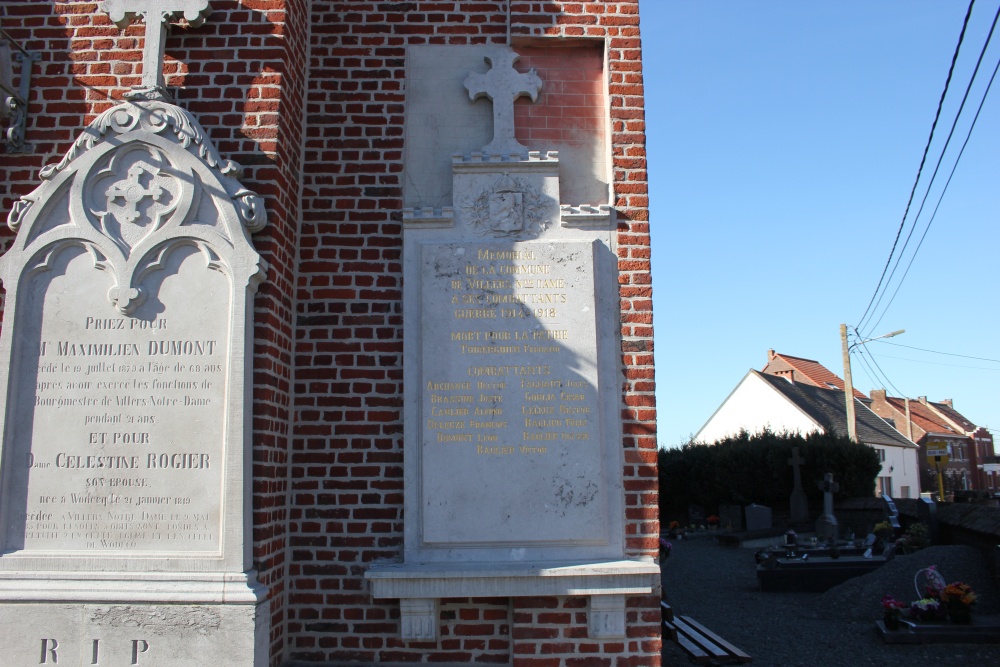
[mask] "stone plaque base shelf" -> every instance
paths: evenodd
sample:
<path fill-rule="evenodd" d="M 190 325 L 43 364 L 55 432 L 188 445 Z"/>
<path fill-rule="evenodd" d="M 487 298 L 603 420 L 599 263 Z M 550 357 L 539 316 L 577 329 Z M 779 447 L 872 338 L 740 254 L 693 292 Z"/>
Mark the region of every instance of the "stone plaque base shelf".
<path fill-rule="evenodd" d="M 266 589 L 253 578 L 241 573 L 232 574 L 224 573 L 146 573 L 127 575 L 121 573 L 48 571 L 22 572 L 14 574 L 0 572 L 0 602 L 67 602 L 140 603 L 217 604 L 256 605 L 266 598 Z"/>
<path fill-rule="evenodd" d="M 400 599 L 402 639 L 417 641 L 435 641 L 438 636 L 438 616 L 439 600 L 443 598 L 553 596 L 589 596 L 588 623 L 590 636 L 594 638 L 623 638 L 625 634 L 625 597 L 629 595 L 649 595 L 658 584 L 659 568 L 655 563 L 624 560 L 582 564 L 482 564 L 474 563 L 392 564 L 375 566 L 366 573 L 375 599 Z"/>

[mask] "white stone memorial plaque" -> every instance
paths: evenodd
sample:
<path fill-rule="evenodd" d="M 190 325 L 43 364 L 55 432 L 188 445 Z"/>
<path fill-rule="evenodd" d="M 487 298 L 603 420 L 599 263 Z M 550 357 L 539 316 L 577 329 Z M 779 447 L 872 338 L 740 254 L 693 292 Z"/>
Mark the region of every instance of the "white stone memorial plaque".
<path fill-rule="evenodd" d="M 35 272 L 20 291 L 25 316 L 39 335 L 24 335 L 14 341 L 15 374 L 20 384 L 35 391 L 18 391 L 10 400 L 13 416 L 9 440 L 11 461 L 23 463 L 11 472 L 6 547 L 9 551 L 217 552 L 220 547 L 225 386 L 229 344 L 225 319 L 229 287 L 223 274 L 205 270 L 205 257 L 193 248 L 173 253 L 161 269 L 149 276 L 147 287 L 152 295 L 128 317 L 110 308 L 106 295 L 112 285 L 109 274 L 94 267 L 92 256 L 80 247 L 62 252 L 45 271 Z"/>
<path fill-rule="evenodd" d="M 602 455 L 604 438 L 597 394 L 597 334 L 594 292 L 594 243 L 586 241 L 557 242 L 424 244 L 421 312 L 438 314 L 423 319 L 421 448 L 422 470 L 423 540 L 428 546 L 477 545 L 513 548 L 607 543 L 607 496 Z M 512 479 L 517 481 L 517 493 L 511 493 Z"/>
<path fill-rule="evenodd" d="M 543 83 L 535 74 L 516 71 L 516 53 L 491 53 L 489 74 L 474 73 L 464 80 L 471 97 L 488 96 L 494 105 L 494 140 L 479 153 L 452 156 L 452 203 L 438 207 L 435 201 L 404 210 L 404 489 L 406 516 L 402 562 L 377 564 L 366 571 L 375 599 L 399 599 L 402 639 L 426 642 L 439 636 L 439 600 L 446 598 L 588 595 L 588 634 L 596 638 L 625 637 L 625 596 L 652 592 L 660 570 L 652 563 L 626 560 L 620 374 L 621 347 L 617 260 L 612 248 L 610 208 L 561 206 L 558 153 L 523 149 L 515 140 L 510 104 L 523 94 L 533 98 Z"/>
<path fill-rule="evenodd" d="M 42 185 L 16 203 L 8 223 L 18 233 L 11 249 L 0 260 L 0 276 L 7 291 L 0 337 L 0 383 L 7 400 L 0 421 L 0 624 L 8 630 L 0 639 L 0 653 L 27 665 L 25 655 L 43 664 L 235 665 L 261 667 L 267 664 L 268 615 L 265 589 L 257 581 L 251 560 L 249 358 L 252 337 L 251 302 L 264 271 L 247 235 L 264 225 L 262 202 L 237 182 L 238 166 L 221 159 L 193 117 L 179 107 L 157 100 L 140 100 L 107 110 L 81 135 L 62 161 L 42 170 Z"/>

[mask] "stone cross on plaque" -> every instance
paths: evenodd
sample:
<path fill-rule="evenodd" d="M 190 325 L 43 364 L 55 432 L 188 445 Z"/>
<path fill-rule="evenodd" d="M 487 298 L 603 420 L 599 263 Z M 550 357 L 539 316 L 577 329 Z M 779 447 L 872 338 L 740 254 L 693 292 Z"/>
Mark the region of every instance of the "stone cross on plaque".
<path fill-rule="evenodd" d="M 788 459 L 788 463 L 793 469 L 794 486 L 790 498 L 790 519 L 792 523 L 801 523 L 808 520 L 808 503 L 806 495 L 802 487 L 800 466 L 805 462 L 800 456 L 799 447 L 792 448 L 792 457 Z"/>
<path fill-rule="evenodd" d="M 512 52 L 502 52 L 484 58 L 492 67 L 486 74 L 470 73 L 464 83 L 469 92 L 470 99 L 475 100 L 484 95 L 493 101 L 494 136 L 492 141 L 483 148 L 483 152 L 492 155 L 526 154 L 529 150 L 516 140 L 514 134 L 514 100 L 523 95 L 528 95 L 534 103 L 543 84 L 533 68 L 527 74 L 516 71 L 513 65 L 520 56 Z"/>
<path fill-rule="evenodd" d="M 145 21 L 145 40 L 143 52 L 143 70 L 141 84 L 130 97 L 160 98 L 166 97 L 163 75 L 164 45 L 168 22 L 177 20 L 182 16 L 191 27 L 199 27 L 211 11 L 209 0 L 104 0 L 101 7 L 118 27 L 123 30 L 129 26 L 141 20 Z"/>

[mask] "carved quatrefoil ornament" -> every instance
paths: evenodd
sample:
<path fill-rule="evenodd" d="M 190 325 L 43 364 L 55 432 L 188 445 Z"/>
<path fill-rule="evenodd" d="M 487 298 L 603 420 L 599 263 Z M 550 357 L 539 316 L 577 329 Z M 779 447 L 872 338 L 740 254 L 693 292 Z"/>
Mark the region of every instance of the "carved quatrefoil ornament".
<path fill-rule="evenodd" d="M 180 195 L 181 185 L 177 178 L 170 173 L 167 161 L 159 150 L 146 144 L 138 144 L 133 149 L 116 152 L 107 165 L 91 178 L 87 178 L 88 212 L 98 220 L 98 228 L 121 248 L 126 257 L 147 237 L 162 227 L 169 216 L 175 212 L 181 199 Z"/>

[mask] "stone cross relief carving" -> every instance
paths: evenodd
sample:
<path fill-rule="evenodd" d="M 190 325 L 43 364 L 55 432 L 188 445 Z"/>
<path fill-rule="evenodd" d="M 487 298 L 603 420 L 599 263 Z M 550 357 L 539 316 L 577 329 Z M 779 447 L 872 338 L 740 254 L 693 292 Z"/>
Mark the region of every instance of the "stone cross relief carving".
<path fill-rule="evenodd" d="M 489 98 L 493 103 L 494 136 L 492 141 L 482 149 L 485 154 L 496 155 L 526 154 L 528 149 L 516 141 L 514 133 L 514 101 L 521 96 L 529 96 L 533 102 L 537 100 L 537 96 L 542 86 L 542 82 L 533 68 L 527 73 L 521 73 L 514 69 L 514 64 L 519 58 L 518 54 L 511 52 L 503 52 L 483 58 L 492 67 L 486 74 L 470 73 L 464 83 L 472 101 L 484 96 Z"/>
<path fill-rule="evenodd" d="M 145 198 L 158 202 L 164 190 L 155 180 L 160 170 L 144 162 L 139 162 L 130 167 L 127 173 L 127 177 L 112 184 L 106 193 L 108 198 L 109 205 L 120 199 L 121 200 L 119 217 L 126 223 L 134 223 L 140 216 L 138 205 Z M 142 178 L 147 175 L 148 187 L 143 187 Z"/>
<path fill-rule="evenodd" d="M 163 76 L 164 46 L 168 22 L 176 21 L 183 17 L 190 27 L 199 27 L 211 12 L 210 0 L 105 0 L 100 7 L 122 31 L 134 23 L 145 21 L 145 36 L 143 52 L 143 68 L 141 85 L 126 97 L 139 97 L 147 99 L 162 99 L 167 97 Z"/>

